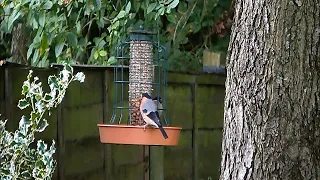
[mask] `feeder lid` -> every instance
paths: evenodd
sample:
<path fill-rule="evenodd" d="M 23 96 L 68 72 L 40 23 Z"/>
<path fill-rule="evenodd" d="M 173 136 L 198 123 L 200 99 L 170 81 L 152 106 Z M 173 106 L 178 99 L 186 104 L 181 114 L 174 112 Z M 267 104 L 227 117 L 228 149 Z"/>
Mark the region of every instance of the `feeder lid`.
<path fill-rule="evenodd" d="M 152 36 L 156 34 L 157 33 L 153 33 L 155 32 L 145 30 L 143 26 L 141 24 L 138 30 L 134 30 L 130 31 L 130 40 L 137 40 L 144 41 L 142 40 L 148 41 L 152 41 Z"/>

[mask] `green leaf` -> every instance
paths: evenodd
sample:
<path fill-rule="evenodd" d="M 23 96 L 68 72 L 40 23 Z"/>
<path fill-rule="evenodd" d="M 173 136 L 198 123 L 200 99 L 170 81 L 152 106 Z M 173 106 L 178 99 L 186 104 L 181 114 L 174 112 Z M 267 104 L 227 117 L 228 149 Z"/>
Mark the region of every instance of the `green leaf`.
<path fill-rule="evenodd" d="M 41 152 L 42 155 L 47 149 L 47 145 L 43 142 L 45 141 L 39 140 L 38 139 L 37 145 L 37 149 L 40 153 Z M 39 163 L 39 165 L 41 164 L 43 163 Z"/>
<path fill-rule="evenodd" d="M 172 9 L 176 7 L 179 3 L 179 0 L 173 0 L 167 7 L 168 9 Z"/>
<path fill-rule="evenodd" d="M 147 10 L 147 14 L 148 14 L 154 10 L 157 4 L 158 3 L 151 3 L 150 5 L 149 3 Z"/>
<path fill-rule="evenodd" d="M 29 129 L 30 125 L 31 127 L 31 121 L 29 119 L 28 120 L 26 116 L 22 116 L 19 122 L 19 129 L 21 132 L 23 136 L 27 136 Z"/>
<path fill-rule="evenodd" d="M 39 95 L 37 100 L 36 98 L 37 102 L 35 104 L 35 108 L 39 111 L 37 112 L 41 112 L 39 113 L 43 112 L 45 107 L 44 106 L 41 100 L 40 99 Z"/>
<path fill-rule="evenodd" d="M 68 44 L 71 46 L 75 47 L 77 44 L 77 36 L 72 32 L 68 32 L 66 36 L 67 36 Z"/>
<path fill-rule="evenodd" d="M 27 169 L 25 172 L 24 170 L 21 174 L 21 176 L 27 179 L 31 178 L 31 174 Z"/>
<path fill-rule="evenodd" d="M 53 76 L 49 76 L 48 79 L 48 83 L 51 90 L 57 89 L 59 86 L 57 81 L 57 77 Z"/>
<path fill-rule="evenodd" d="M 33 17 L 31 22 L 32 26 L 32 27 L 34 30 L 38 29 L 38 25 L 39 27 L 37 20 Z"/>
<path fill-rule="evenodd" d="M 40 114 L 39 113 L 31 112 L 31 121 L 36 121 L 34 120 L 40 117 Z"/>
<path fill-rule="evenodd" d="M 72 74 L 73 73 L 73 69 L 72 66 L 71 66 L 68 64 L 66 64 L 64 69 L 70 73 Z"/>
<path fill-rule="evenodd" d="M 46 93 L 44 97 L 44 100 L 47 101 L 47 102 L 52 100 L 54 98 L 52 96 L 47 93 Z"/>
<path fill-rule="evenodd" d="M 139 0 L 133 0 L 133 4 L 132 2 L 134 12 L 138 12 L 141 6 L 141 1 Z"/>
<path fill-rule="evenodd" d="M 116 17 L 114 21 L 120 19 L 124 17 L 126 13 L 125 11 L 121 10 L 117 16 Z"/>
<path fill-rule="evenodd" d="M 33 49 L 30 45 L 27 52 L 27 59 L 29 59 L 33 51 Z"/>
<path fill-rule="evenodd" d="M 76 24 L 76 28 L 77 34 L 79 34 L 80 36 L 81 32 L 81 24 L 79 20 Z"/>
<path fill-rule="evenodd" d="M 94 59 L 98 59 L 99 55 L 99 53 L 100 52 L 96 51 L 94 53 Z"/>
<path fill-rule="evenodd" d="M 107 55 L 107 52 L 103 50 L 100 50 L 99 53 L 99 55 L 103 57 Z"/>
<path fill-rule="evenodd" d="M 111 65 L 116 63 L 116 58 L 113 56 L 109 57 L 109 58 L 107 62 L 107 65 Z"/>
<path fill-rule="evenodd" d="M 42 37 L 40 51 L 40 56 L 41 56 L 46 52 L 49 47 L 47 38 L 47 34 L 45 32 Z"/>
<path fill-rule="evenodd" d="M 131 7 L 131 3 L 130 0 L 126 6 L 125 11 L 127 14 L 130 12 Z"/>
<path fill-rule="evenodd" d="M 165 6 L 164 8 L 163 6 L 159 8 L 155 16 L 155 20 L 156 19 L 160 16 L 164 14 L 165 10 Z"/>
<path fill-rule="evenodd" d="M 20 9 L 16 8 L 18 9 L 14 9 L 11 15 L 9 16 L 8 21 L 8 30 L 11 31 L 11 27 L 12 28 L 15 21 L 19 18 L 22 13 L 21 13 Z"/>
<path fill-rule="evenodd" d="M 168 21 L 174 24 L 176 24 L 177 23 L 174 15 L 170 14 L 168 14 L 167 17 Z"/>
<path fill-rule="evenodd" d="M 29 88 L 30 84 L 25 82 L 24 83 L 22 87 L 22 95 L 25 95 L 29 90 Z"/>
<path fill-rule="evenodd" d="M 29 70 L 29 72 L 27 76 L 28 81 L 30 81 L 30 80 L 32 76 L 33 70 Z"/>
<path fill-rule="evenodd" d="M 23 115 L 20 120 L 19 124 L 22 125 L 30 125 L 31 123 L 29 119 L 27 119 L 27 117 Z"/>
<path fill-rule="evenodd" d="M 120 24 L 119 20 L 118 22 L 117 20 L 116 22 L 112 24 L 112 25 L 108 27 L 109 32 L 111 32 L 113 30 L 118 28 Z M 113 32 L 118 32 L 116 31 L 115 31 Z"/>
<path fill-rule="evenodd" d="M 85 76 L 83 72 L 79 72 L 74 76 L 74 80 L 76 80 L 82 83 L 83 81 L 84 83 Z"/>
<path fill-rule="evenodd" d="M 85 6 L 85 11 L 84 12 L 85 15 L 90 15 L 92 11 L 92 7 L 95 7 L 92 5 L 90 6 L 89 3 L 87 3 L 87 5 Z M 88 1 L 87 1 L 88 2 Z"/>
<path fill-rule="evenodd" d="M 44 5 L 43 4 L 43 9 L 47 9 L 47 10 L 52 8 L 53 4 L 52 1 L 46 1 Z"/>
<path fill-rule="evenodd" d="M 46 119 L 44 119 L 38 124 L 37 131 L 39 132 L 43 132 L 49 124 L 48 123 Z"/>
<path fill-rule="evenodd" d="M 95 9 L 100 10 L 101 6 L 101 0 L 94 0 L 94 5 Z"/>
<path fill-rule="evenodd" d="M 36 66 L 38 62 L 39 58 L 39 51 L 41 50 L 37 49 L 36 48 L 34 55 L 33 53 L 32 64 L 34 66 Z"/>
<path fill-rule="evenodd" d="M 44 27 L 45 21 L 45 13 L 43 12 L 39 14 L 39 23 L 40 27 Z"/>
<path fill-rule="evenodd" d="M 55 56 L 58 57 L 59 57 L 64 47 L 65 43 L 63 42 L 58 43 L 55 47 Z"/>
<path fill-rule="evenodd" d="M 26 99 L 22 99 L 20 100 L 19 100 L 18 104 L 18 108 L 20 108 L 22 110 L 28 107 L 30 104 Z"/>

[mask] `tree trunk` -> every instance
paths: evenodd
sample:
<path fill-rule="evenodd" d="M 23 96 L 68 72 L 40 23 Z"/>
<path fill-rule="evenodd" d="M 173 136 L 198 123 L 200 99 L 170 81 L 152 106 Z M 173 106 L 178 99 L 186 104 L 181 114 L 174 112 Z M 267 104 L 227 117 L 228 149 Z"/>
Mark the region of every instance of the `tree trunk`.
<path fill-rule="evenodd" d="M 28 37 L 26 37 L 25 30 L 26 26 L 25 23 L 20 23 L 15 27 L 13 28 L 12 35 L 12 42 L 11 46 L 12 62 L 13 62 L 21 64 L 29 65 L 27 58 L 27 48 L 26 46 L 28 41 Z"/>
<path fill-rule="evenodd" d="M 319 46 L 320 40 L 320 0 L 246 0 L 242 1 L 237 0 L 235 4 L 235 12 L 229 48 L 227 71 L 224 126 L 220 180 L 240 180 L 245 179 L 264 180 L 320 180 L 320 50 Z"/>

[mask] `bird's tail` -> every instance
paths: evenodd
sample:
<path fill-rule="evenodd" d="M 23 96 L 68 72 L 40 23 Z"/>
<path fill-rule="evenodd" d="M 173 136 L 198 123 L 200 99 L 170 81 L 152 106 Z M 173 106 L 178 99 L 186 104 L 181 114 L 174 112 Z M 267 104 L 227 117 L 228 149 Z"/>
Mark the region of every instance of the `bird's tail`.
<path fill-rule="evenodd" d="M 160 125 L 159 128 L 164 138 L 167 139 L 168 137 L 168 136 L 163 127 Z"/>

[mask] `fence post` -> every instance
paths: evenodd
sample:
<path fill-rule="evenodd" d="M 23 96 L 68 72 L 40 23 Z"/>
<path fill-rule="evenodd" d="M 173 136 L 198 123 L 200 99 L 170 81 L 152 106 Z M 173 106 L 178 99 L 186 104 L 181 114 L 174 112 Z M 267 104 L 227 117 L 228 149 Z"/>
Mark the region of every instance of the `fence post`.
<path fill-rule="evenodd" d="M 64 158 L 65 150 L 64 133 L 63 116 L 62 114 L 63 108 L 62 102 L 59 106 L 58 104 L 57 113 L 57 130 L 58 148 L 58 179 L 60 180 L 64 180 Z"/>
<path fill-rule="evenodd" d="M 108 123 L 108 115 L 110 107 L 109 102 L 110 104 L 109 94 L 110 84 L 108 83 L 112 82 L 110 73 L 108 69 L 105 69 L 103 75 L 103 88 L 102 86 L 103 90 L 103 123 Z M 111 149 L 109 145 L 107 144 L 102 144 L 103 148 L 103 164 L 104 178 L 105 180 L 110 179 L 111 179 L 110 174 L 109 172 L 108 174 L 108 168 L 110 168 L 110 163 L 108 163 L 108 153 L 110 156 Z"/>
<path fill-rule="evenodd" d="M 5 67 L 5 84 L 4 82 L 5 90 L 5 119 L 8 119 L 7 124 L 8 122 L 7 126 L 8 130 L 12 131 L 13 129 L 14 131 L 13 125 L 13 121 L 11 112 L 12 112 L 13 105 L 12 98 L 12 81 L 10 69 L 7 67 Z"/>
<path fill-rule="evenodd" d="M 198 129 L 196 121 L 196 99 L 197 87 L 198 87 L 196 75 L 194 75 L 193 78 L 194 79 L 193 82 L 191 89 L 192 89 L 192 121 L 193 125 L 192 132 L 192 150 L 193 148 L 192 155 L 192 172 L 193 180 L 197 180 L 198 178 L 198 144 L 197 140 L 198 134 Z"/>

